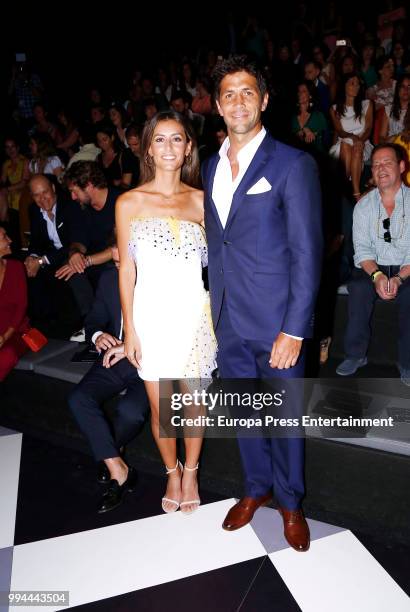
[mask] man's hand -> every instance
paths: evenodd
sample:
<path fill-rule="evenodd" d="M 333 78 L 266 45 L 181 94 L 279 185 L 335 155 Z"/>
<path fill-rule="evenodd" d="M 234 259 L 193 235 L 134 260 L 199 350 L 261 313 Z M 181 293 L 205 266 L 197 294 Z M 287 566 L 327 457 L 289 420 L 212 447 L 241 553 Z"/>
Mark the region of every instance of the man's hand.
<path fill-rule="evenodd" d="M 103 366 L 106 368 L 110 368 L 118 362 L 126 357 L 124 344 L 121 343 L 109 349 L 105 354 L 103 358 Z"/>
<path fill-rule="evenodd" d="M 76 270 L 69 264 L 65 264 L 56 271 L 55 276 L 57 279 L 68 281 L 76 272 Z"/>
<path fill-rule="evenodd" d="M 271 368 L 284 369 L 288 369 L 296 364 L 300 353 L 303 341 L 291 337 L 281 332 L 280 332 L 273 344 L 269 362 Z"/>
<path fill-rule="evenodd" d="M 376 278 L 374 283 L 375 285 L 375 289 L 380 298 L 384 300 L 389 300 L 394 299 L 397 292 L 397 288 L 395 294 L 393 294 L 387 290 L 388 288 L 388 277 L 384 274 L 378 274 Z M 389 284 L 391 284 L 393 279 L 391 279 Z M 400 283 L 399 279 L 394 279 Z M 392 286 L 389 288 L 392 289 Z"/>
<path fill-rule="evenodd" d="M 98 351 L 108 350 L 112 347 L 122 344 L 121 341 L 116 338 L 110 334 L 106 333 L 102 333 L 96 338 L 95 345 Z"/>
<path fill-rule="evenodd" d="M 392 277 L 391 279 L 390 277 L 389 290 L 388 295 L 391 296 L 390 299 L 393 299 L 397 297 L 397 294 L 401 283 L 400 279 L 396 277 Z"/>
<path fill-rule="evenodd" d="M 4 336 L 5 335 L 0 335 L 0 348 L 2 348 L 6 341 L 6 340 Z"/>
<path fill-rule="evenodd" d="M 76 252 L 69 257 L 68 264 L 73 268 L 75 272 L 82 273 L 83 273 L 87 266 L 86 258 L 82 253 Z"/>
<path fill-rule="evenodd" d="M 40 268 L 40 264 L 38 258 L 31 256 L 29 256 L 25 259 L 24 264 L 26 268 L 28 278 L 34 278 L 37 274 Z"/>

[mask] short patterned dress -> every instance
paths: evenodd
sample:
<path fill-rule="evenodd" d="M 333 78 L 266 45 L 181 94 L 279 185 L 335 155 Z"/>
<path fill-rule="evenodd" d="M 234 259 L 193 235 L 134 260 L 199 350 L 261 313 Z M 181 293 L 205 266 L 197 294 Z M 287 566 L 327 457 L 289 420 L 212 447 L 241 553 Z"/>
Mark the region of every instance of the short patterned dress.
<path fill-rule="evenodd" d="M 216 342 L 211 319 L 209 294 L 203 285 L 202 270 L 207 264 L 207 247 L 204 230 L 200 224 L 171 217 L 136 217 L 131 220 L 130 228 L 129 251 L 136 265 L 137 277 L 134 293 L 133 312 L 134 327 L 141 343 L 141 368 L 138 373 L 143 380 L 154 381 L 161 379 L 209 379 L 216 366 Z"/>

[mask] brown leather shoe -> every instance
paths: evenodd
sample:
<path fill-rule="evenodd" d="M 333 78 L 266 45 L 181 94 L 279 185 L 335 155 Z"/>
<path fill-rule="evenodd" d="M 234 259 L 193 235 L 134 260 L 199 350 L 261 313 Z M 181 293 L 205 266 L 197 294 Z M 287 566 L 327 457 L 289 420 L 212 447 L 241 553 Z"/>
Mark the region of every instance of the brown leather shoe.
<path fill-rule="evenodd" d="M 255 512 L 260 506 L 267 505 L 272 499 L 271 493 L 256 498 L 248 497 L 244 497 L 230 509 L 222 525 L 223 529 L 231 531 L 241 528 L 251 521 Z"/>
<path fill-rule="evenodd" d="M 282 516 L 284 525 L 284 534 L 287 541 L 293 549 L 299 552 L 304 552 L 308 550 L 310 545 L 310 534 L 308 525 L 301 509 L 295 510 L 287 510 L 278 506 L 278 510 Z"/>

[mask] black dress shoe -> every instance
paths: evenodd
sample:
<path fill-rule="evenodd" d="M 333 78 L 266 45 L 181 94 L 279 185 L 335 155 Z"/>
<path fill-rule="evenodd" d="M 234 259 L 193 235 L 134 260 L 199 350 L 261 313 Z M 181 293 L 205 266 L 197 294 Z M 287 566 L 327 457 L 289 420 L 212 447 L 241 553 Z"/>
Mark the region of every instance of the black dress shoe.
<path fill-rule="evenodd" d="M 99 461 L 97 465 L 97 482 L 103 484 L 105 484 L 109 482 L 111 478 L 110 473 L 104 461 Z"/>
<path fill-rule="evenodd" d="M 120 486 L 117 480 L 110 480 L 109 484 L 102 498 L 101 504 L 98 510 L 98 513 L 105 513 L 119 506 L 122 502 L 123 496 L 126 491 L 130 492 L 134 490 L 137 480 L 137 474 L 135 468 L 129 467 L 127 480 Z"/>

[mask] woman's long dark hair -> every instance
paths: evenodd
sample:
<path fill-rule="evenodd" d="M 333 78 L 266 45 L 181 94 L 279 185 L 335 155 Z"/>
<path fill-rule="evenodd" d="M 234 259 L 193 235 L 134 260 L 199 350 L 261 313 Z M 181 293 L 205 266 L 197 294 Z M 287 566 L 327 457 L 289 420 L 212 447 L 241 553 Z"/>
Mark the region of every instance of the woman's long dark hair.
<path fill-rule="evenodd" d="M 401 108 L 399 95 L 400 89 L 404 80 L 410 80 L 410 74 L 404 73 L 397 80 L 391 109 L 390 116 L 394 117 L 396 120 L 400 120 L 400 116 Z"/>
<path fill-rule="evenodd" d="M 363 82 L 360 76 L 357 72 L 352 72 L 346 74 L 342 76 L 339 82 L 338 87 L 336 98 L 336 112 L 339 117 L 344 116 L 346 111 L 346 85 L 349 80 L 356 77 L 359 81 L 360 86 L 359 91 L 357 95 L 354 99 L 353 106 L 356 120 L 360 118 L 362 113 L 362 103 L 364 99 L 364 89 Z"/>
<path fill-rule="evenodd" d="M 191 152 L 185 159 L 184 163 L 181 170 L 181 180 L 188 185 L 192 187 L 199 187 L 199 159 L 195 133 L 189 121 L 179 113 L 171 110 L 157 112 L 146 124 L 143 130 L 141 142 L 141 178 L 140 185 L 144 184 L 154 179 L 155 175 L 155 166 L 148 152 L 151 145 L 155 129 L 160 122 L 172 120 L 181 125 L 184 130 L 187 141 L 191 143 Z"/>

